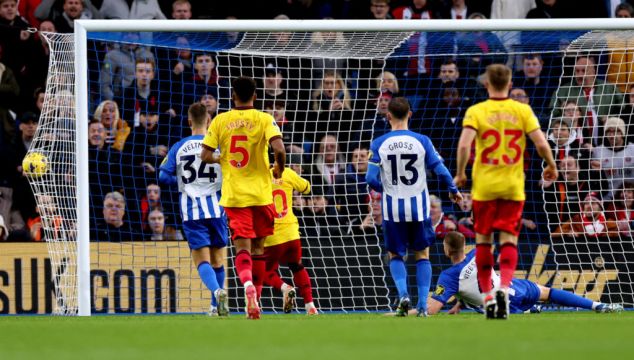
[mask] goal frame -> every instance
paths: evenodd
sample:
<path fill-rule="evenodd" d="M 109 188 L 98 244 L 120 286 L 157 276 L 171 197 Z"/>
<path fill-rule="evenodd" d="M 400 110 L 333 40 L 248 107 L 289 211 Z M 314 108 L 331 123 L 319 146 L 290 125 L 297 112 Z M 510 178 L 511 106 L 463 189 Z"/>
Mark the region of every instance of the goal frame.
<path fill-rule="evenodd" d="M 76 155 L 77 217 L 77 256 L 78 316 L 91 316 L 90 263 L 90 218 L 89 193 L 88 120 L 88 57 L 87 32 L 159 32 L 168 29 L 187 32 L 277 32 L 318 31 L 348 32 L 359 31 L 387 32 L 392 31 L 433 32 L 506 31 L 519 31 L 634 30 L 634 19 L 607 19 L 498 19 L 461 21 L 449 20 L 434 20 L 430 21 L 408 20 L 269 20 L 78 20 L 74 22 L 76 122 Z"/>

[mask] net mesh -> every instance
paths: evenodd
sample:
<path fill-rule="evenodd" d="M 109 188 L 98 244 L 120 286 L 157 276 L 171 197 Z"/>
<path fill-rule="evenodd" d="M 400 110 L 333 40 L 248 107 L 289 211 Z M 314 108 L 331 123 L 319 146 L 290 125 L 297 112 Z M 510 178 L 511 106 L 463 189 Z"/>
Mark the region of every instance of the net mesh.
<path fill-rule="evenodd" d="M 631 57 L 627 32 L 329 33 L 194 33 L 160 32 L 152 33 L 88 33 L 89 116 L 101 125 L 92 124 L 90 178 L 91 210 L 91 280 L 94 312 L 206 312 L 210 296 L 199 280 L 181 231 L 176 189 L 157 184 L 157 171 L 167 148 L 188 134 L 186 108 L 196 100 L 205 103 L 211 116 L 230 109 L 230 79 L 241 74 L 254 77 L 258 84 L 257 108 L 272 113 L 282 130 L 289 154 L 289 163 L 313 184 L 313 196 L 293 198 L 293 207 L 300 220 L 305 265 L 312 278 L 316 305 L 325 310 L 386 310 L 396 297 L 381 246 L 380 194 L 368 193 L 363 177 L 369 141 L 390 130 L 385 117 L 387 103 L 392 96 L 406 96 L 412 107 L 411 129 L 429 136 L 452 173 L 455 168 L 455 151 L 465 110 L 487 96 L 480 77 L 489 63 L 506 63 L 514 69 L 512 98 L 529 103 L 551 141 L 562 177 L 551 184 L 540 181 L 542 164 L 533 148 L 526 149 L 527 197 L 520 243 L 520 263 L 516 276 L 604 301 L 633 304 L 629 264 L 633 258 L 628 202 L 614 197 L 629 177 L 629 146 L 622 152 L 609 152 L 605 145 L 605 124 L 620 128 L 610 117 L 622 118 L 629 138 L 629 92 Z M 466 235 L 470 247 L 474 238 L 470 201 L 454 207 L 433 175 L 428 177 L 430 192 L 438 197 L 431 209 L 438 239 L 431 250 L 434 278 L 450 264 L 442 251 L 442 235 L 454 228 Z M 45 107 L 50 125 L 41 120 L 33 151 L 46 151 L 41 139 L 47 126 L 75 126 L 62 120 L 72 117 L 52 100 L 73 89 L 72 36 L 51 38 L 56 59 L 67 53 L 62 66 L 51 64 Z M 56 164 L 74 164 L 72 144 L 60 140 L 49 157 L 51 169 L 45 176 L 32 180 L 36 191 L 59 198 L 55 205 L 64 209 L 71 229 L 74 204 L 67 176 L 52 178 Z M 589 107 L 583 104 L 583 86 L 575 85 L 577 72 L 590 67 L 578 63 L 589 54 L 593 57 L 597 79 L 616 85 L 596 88 L 606 92 Z M 74 264 L 74 238 L 50 242 L 53 264 Z M 602 203 L 604 225 L 583 218 L 583 200 L 596 190 Z M 228 249 L 227 279 L 232 311 L 240 310 L 243 303 Z M 568 189 L 566 155 L 574 155 L 580 178 L 587 182 L 585 190 Z M 280 309 L 280 293 L 265 289 L 262 302 L 266 311 Z M 557 125 L 569 123 L 579 146 L 576 151 L 562 140 Z M 104 219 L 124 208 L 125 227 L 113 231 Z M 589 234 L 589 226 L 618 226 L 605 234 Z M 290 282 L 293 274 L 282 267 L 282 277 Z M 562 235 L 560 227 L 577 229 Z M 574 97 L 577 109 L 565 104 Z M 596 164 L 607 159 L 611 167 Z M 61 75 L 70 66 L 69 78 Z M 72 282 L 58 288 L 71 289 Z"/>

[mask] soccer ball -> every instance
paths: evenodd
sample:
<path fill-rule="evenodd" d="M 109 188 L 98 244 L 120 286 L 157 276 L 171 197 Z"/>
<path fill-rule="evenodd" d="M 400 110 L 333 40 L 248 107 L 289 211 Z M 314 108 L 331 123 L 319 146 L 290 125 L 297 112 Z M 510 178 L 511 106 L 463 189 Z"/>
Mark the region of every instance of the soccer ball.
<path fill-rule="evenodd" d="M 24 158 L 22 162 L 23 173 L 27 176 L 35 178 L 39 177 L 43 175 L 47 172 L 48 168 L 48 160 L 47 156 L 39 152 L 29 152 Z"/>

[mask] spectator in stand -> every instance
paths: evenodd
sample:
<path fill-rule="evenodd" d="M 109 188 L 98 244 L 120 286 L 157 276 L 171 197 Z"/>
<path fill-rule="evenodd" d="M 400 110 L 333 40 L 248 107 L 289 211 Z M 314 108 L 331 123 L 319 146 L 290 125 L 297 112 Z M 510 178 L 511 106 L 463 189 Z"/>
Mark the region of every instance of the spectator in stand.
<path fill-rule="evenodd" d="M 551 119 L 551 127 L 548 136 L 548 140 L 553 152 L 553 158 L 558 161 L 563 161 L 566 157 L 570 156 L 574 158 L 579 162 L 580 166 L 583 170 L 589 170 L 589 160 L 591 156 L 591 151 L 582 146 L 577 136 L 576 131 L 572 126 L 572 122 L 569 118 L 563 117 Z"/>
<path fill-rule="evenodd" d="M 207 112 L 212 120 L 218 113 L 218 102 L 216 98 L 213 94 L 208 93 L 201 96 L 200 101 L 206 107 L 207 111 Z"/>
<path fill-rule="evenodd" d="M 157 0 L 104 0 L 100 9 L 101 15 L 107 19 L 166 19 L 159 6 Z"/>
<path fill-rule="evenodd" d="M 624 182 L 630 180 L 634 180 L 634 144 L 628 143 L 625 124 L 622 119 L 615 117 L 609 117 L 604 124 L 604 136 L 603 145 L 593 148 L 591 166 L 595 170 L 601 170 L 603 175 L 609 182 L 609 187 L 611 194 L 606 197 L 611 199 L 614 191 L 621 188 Z"/>
<path fill-rule="evenodd" d="M 608 64 L 606 81 L 615 84 L 622 93 L 627 93 L 629 85 L 634 82 L 634 51 L 631 50 L 633 43 L 626 37 L 607 33 L 606 38 L 607 46 L 617 50 L 611 50 L 608 54 Z M 634 7 L 628 3 L 620 3 L 615 10 L 615 17 L 620 18 L 631 18 L 634 13 Z"/>
<path fill-rule="evenodd" d="M 580 110 L 575 100 L 568 100 L 564 102 L 562 113 L 564 118 L 570 119 L 571 123 L 571 129 L 576 131 L 577 137 L 581 144 L 585 147 L 591 148 L 591 139 L 587 137 L 584 137 L 583 128 L 584 120 L 583 115 Z"/>
<path fill-rule="evenodd" d="M 373 129 L 366 129 L 372 131 L 373 138 L 376 138 L 391 131 L 391 127 L 387 118 L 388 107 L 389 103 L 393 97 L 393 93 L 388 90 L 383 90 L 379 95 L 376 101 L 376 116 L 371 120 L 373 123 Z M 361 137 L 365 139 L 367 137 L 363 136 Z"/>
<path fill-rule="evenodd" d="M 15 135 L 15 120 L 12 114 L 15 109 L 15 104 L 19 95 L 20 89 L 17 81 L 12 70 L 0 61 L 0 143 L 4 142 L 8 144 L 13 142 Z M 2 50 L 0 47 L 0 60 L 2 60 Z"/>
<path fill-rule="evenodd" d="M 302 133 L 295 128 L 296 123 L 292 120 L 287 118 L 287 111 L 286 106 L 283 100 L 271 101 L 273 100 L 264 101 L 264 111 L 270 114 L 275 120 L 277 125 L 282 133 L 282 138 L 286 146 L 302 146 Z"/>
<path fill-rule="evenodd" d="M 634 181 L 626 181 L 620 189 L 615 192 L 614 199 L 607 208 L 606 213 L 607 219 L 615 220 L 621 235 L 627 236 L 631 236 L 633 227 L 634 217 Z"/>
<path fill-rule="evenodd" d="M 116 242 L 138 240 L 139 233 L 130 223 L 126 217 L 126 201 L 123 195 L 117 192 L 111 192 L 105 195 L 103 202 L 103 218 L 97 222 L 96 226 L 91 228 L 91 241 L 105 241 Z"/>
<path fill-rule="evenodd" d="M 311 183 L 313 187 L 322 189 L 322 195 L 332 196 L 334 192 L 335 179 L 337 175 L 345 173 L 345 158 L 340 152 L 337 137 L 333 135 L 325 135 L 320 139 L 318 151 L 314 156 Z M 334 201 L 329 201 L 330 204 L 334 204 Z"/>
<path fill-rule="evenodd" d="M 191 3 L 187 0 L 175 0 L 172 4 L 172 12 L 171 17 L 172 19 L 187 20 L 192 18 Z"/>
<path fill-rule="evenodd" d="M 107 52 L 104 58 L 101 69 L 99 82 L 101 89 L 101 97 L 105 100 L 111 100 L 115 99 L 120 102 L 124 89 L 130 87 L 135 79 L 136 61 L 142 59 L 146 59 L 154 61 L 154 54 L 147 48 L 139 46 L 134 42 L 139 42 L 139 37 L 138 33 L 127 33 L 123 35 L 123 43 Z"/>
<path fill-rule="evenodd" d="M 148 216 L 149 229 L 148 230 L 149 235 L 148 240 L 155 241 L 180 241 L 185 240 L 181 232 L 165 224 L 165 216 L 163 212 L 159 207 L 155 209 L 151 210 Z"/>
<path fill-rule="evenodd" d="M 581 175 L 578 162 L 576 158 L 572 156 L 567 156 L 557 162 L 560 176 L 556 181 L 542 181 L 542 185 L 544 193 L 545 208 L 548 215 L 549 224 L 552 230 L 561 224 L 568 221 L 575 215 L 580 213 L 580 203 L 591 190 L 591 185 L 589 181 L 580 177 Z"/>
<path fill-rule="evenodd" d="M 83 11 L 84 7 L 82 0 L 64 0 L 63 5 L 63 12 L 60 16 L 56 17 L 53 21 L 54 25 L 58 32 L 63 33 L 72 33 L 74 30 L 74 20 L 81 19 L 90 19 L 93 17 L 86 17 L 86 15 Z"/>
<path fill-rule="evenodd" d="M 390 0 L 370 0 L 370 19 L 384 20 L 387 19 L 393 19 L 393 17 L 390 13 Z"/>
<path fill-rule="evenodd" d="M 131 132 L 131 128 L 127 122 L 121 118 L 117 103 L 111 100 L 105 100 L 97 107 L 94 113 L 94 119 L 101 122 L 103 124 L 105 131 L 105 143 L 109 146 L 118 151 L 123 151 L 127 144 L 128 139 Z"/>
<path fill-rule="evenodd" d="M 41 2 L 37 7 L 34 13 L 35 17 L 41 21 L 48 20 L 55 22 L 61 17 L 63 17 L 64 12 L 65 0 L 41 0 Z M 82 13 L 79 18 L 86 19 L 101 19 L 102 17 L 98 9 L 92 4 L 91 0 L 81 0 L 82 4 Z"/>
<path fill-rule="evenodd" d="M 0 242 L 6 241 L 8 237 L 9 231 L 5 223 L 4 217 L 1 214 L 0 216 Z"/>
<path fill-rule="evenodd" d="M 586 196 L 581 204 L 581 212 L 572 216 L 571 220 L 563 223 L 552 233 L 552 237 L 560 237 L 567 236 L 577 238 L 596 238 L 618 236 L 619 230 L 616 221 L 608 219 L 603 210 L 603 203 L 600 198 L 598 193 L 590 192 Z"/>
<path fill-rule="evenodd" d="M 55 26 L 51 20 L 45 20 L 40 23 L 39 28 L 40 33 L 36 34 L 36 40 L 34 46 L 34 50 L 32 63 L 29 74 L 33 78 L 31 82 L 35 89 L 23 89 L 23 91 L 29 91 L 30 94 L 36 89 L 45 87 L 50 59 L 50 51 L 49 44 L 41 33 L 44 32 L 57 33 Z"/>
<path fill-rule="evenodd" d="M 464 226 L 472 230 L 474 229 L 473 214 L 472 209 L 473 211 L 473 201 L 472 196 L 470 191 L 462 192 L 463 198 L 458 204 L 460 211 L 455 214 L 459 224 Z"/>
<path fill-rule="evenodd" d="M 460 224 L 453 218 L 444 214 L 441 201 L 436 195 L 430 195 L 430 212 L 432 224 L 434 228 L 437 239 L 443 239 L 446 234 L 451 231 L 456 231 L 462 233 L 467 238 L 475 239 L 475 234 L 472 230 L 465 226 Z"/>
<path fill-rule="evenodd" d="M 623 95 L 614 85 L 603 81 L 597 78 L 596 69 L 596 60 L 590 56 L 579 56 L 576 60 L 574 68 L 574 78 L 570 83 L 562 85 L 556 92 L 551 100 L 550 107 L 554 108 L 553 116 L 560 116 L 565 101 L 571 100 L 575 101 L 582 114 L 586 114 L 585 124 L 581 125 L 583 129 L 588 129 L 586 134 L 584 134 L 584 139 L 587 137 L 592 140 L 592 145 L 597 146 L 600 142 L 600 118 L 607 117 L 616 111 L 620 111 L 620 108 L 623 103 Z"/>
<path fill-rule="evenodd" d="M 156 209 L 162 210 L 163 208 L 161 201 L 161 189 L 159 185 L 154 182 L 151 182 L 147 185 L 145 195 L 142 196 L 140 200 L 141 222 L 142 230 L 146 231 L 149 230 L 148 219 L 150 212 Z"/>
<path fill-rule="evenodd" d="M 133 152 L 134 158 L 133 163 L 135 174 L 134 178 L 136 182 L 135 189 L 145 188 L 146 177 L 156 179 L 156 172 L 160 163 L 168 152 L 170 124 L 169 119 L 175 115 L 174 109 L 169 108 L 170 91 L 160 91 L 154 80 L 154 73 L 155 65 L 152 60 L 138 59 L 136 66 L 136 78 L 130 87 L 125 89 L 124 95 L 123 118 L 134 118 L 134 127 L 131 133 L 131 144 L 134 148 Z"/>
<path fill-rule="evenodd" d="M 45 89 L 43 88 L 37 88 L 34 92 L 34 102 L 33 106 L 29 108 L 29 111 L 31 111 L 37 114 L 39 119 L 39 117 L 43 109 L 44 102 L 45 98 Z"/>
<path fill-rule="evenodd" d="M 526 18 L 529 11 L 535 7 L 536 0 L 493 0 L 491 6 L 491 10 L 490 19 L 521 19 Z"/>
<path fill-rule="evenodd" d="M 177 48 L 171 49 L 170 54 L 166 56 L 169 63 L 165 66 L 168 69 L 162 69 L 164 73 L 168 71 L 171 73 L 167 76 L 163 76 L 164 79 L 169 79 L 172 81 L 181 81 L 180 77 L 184 74 L 191 74 L 193 66 L 193 60 L 189 42 L 186 37 L 180 36 L 176 38 Z"/>
<path fill-rule="evenodd" d="M 445 19 L 462 20 L 466 19 L 475 12 L 475 8 L 466 6 L 466 0 L 451 0 L 449 4 L 442 10 L 441 14 L 441 18 Z"/>
<path fill-rule="evenodd" d="M 378 75 L 375 80 L 376 82 L 376 88 L 379 93 L 385 91 L 389 91 L 393 96 L 399 94 L 400 90 L 398 78 L 391 72 L 385 71 Z"/>
<path fill-rule="evenodd" d="M 336 209 L 324 194 L 320 188 L 311 188 L 312 196 L 303 210 L 298 216 L 300 220 L 300 228 L 306 233 L 306 237 L 308 242 L 314 241 L 319 238 L 325 237 L 329 238 L 341 236 L 341 230 Z"/>
<path fill-rule="evenodd" d="M 334 194 L 335 202 L 339 214 L 347 217 L 347 223 L 351 226 L 357 227 L 362 222 L 367 204 L 367 184 L 365 180 L 365 176 L 368 166 L 369 152 L 367 148 L 362 147 L 352 150 L 350 161 L 346 167 L 345 173 L 336 175 L 335 178 Z"/>
<path fill-rule="evenodd" d="M 475 32 L 461 32 L 456 35 L 456 42 L 457 54 L 460 54 L 458 61 L 460 63 L 464 73 L 463 77 L 477 79 L 488 65 L 496 63 L 506 64 L 507 60 L 507 51 L 503 44 L 495 33 L 486 31 L 479 31 Z M 484 15 L 480 13 L 472 13 L 468 19 L 487 19 Z M 461 54 L 471 54 L 466 56 Z"/>
<path fill-rule="evenodd" d="M 258 93 L 258 99 L 265 102 L 267 101 L 280 102 L 284 103 L 284 107 L 292 113 L 297 109 L 297 99 L 293 92 L 286 90 L 285 73 L 280 67 L 276 67 L 273 63 L 268 63 L 265 69 L 265 77 L 263 83 L 263 90 Z"/>
<path fill-rule="evenodd" d="M 513 87 L 509 93 L 509 98 L 525 104 L 529 106 L 532 100 L 524 89 L 519 87 Z M 550 113 L 544 113 L 540 112 L 537 108 L 532 108 L 534 113 L 539 120 L 540 124 L 542 128 L 547 128 L 550 117 Z"/>
<path fill-rule="evenodd" d="M 365 233 L 370 233 L 381 234 L 383 218 L 382 217 L 382 208 L 381 193 L 370 189 L 369 198 L 368 211 L 362 222 L 360 226 L 360 230 Z"/>
<path fill-rule="evenodd" d="M 561 0 L 535 0 L 536 7 L 530 10 L 526 15 L 526 19 L 541 18 L 566 18 L 571 16 L 566 16 L 566 12 Z"/>
<path fill-rule="evenodd" d="M 316 134 L 314 138 L 318 138 L 324 134 L 331 133 L 337 133 L 340 137 L 340 141 L 347 143 L 351 136 L 359 131 L 357 127 L 360 122 L 353 121 L 352 102 L 352 98 L 345 82 L 338 73 L 329 70 L 325 72 L 320 84 L 312 95 L 312 111 L 309 115 L 305 131 L 308 134 Z"/>
<path fill-rule="evenodd" d="M 538 113 L 543 113 L 548 110 L 548 107 L 552 94 L 556 87 L 551 82 L 552 79 L 546 76 L 542 76 L 544 62 L 540 54 L 531 53 L 524 56 L 522 64 L 522 71 L 515 74 L 515 78 L 513 86 L 524 89 L 530 100 L 530 104 L 534 111 Z"/>
<path fill-rule="evenodd" d="M 407 70 L 404 75 L 410 77 L 415 77 L 421 74 L 429 74 L 432 66 L 430 60 L 426 57 L 427 53 L 427 49 L 430 42 L 428 34 L 423 32 L 413 34 L 408 40 L 408 47 L 410 55 L 417 55 L 410 58 L 407 65 Z M 411 0 L 410 5 L 398 7 L 392 11 L 392 16 L 396 19 L 414 19 L 427 20 L 440 18 L 437 10 L 432 0 Z"/>
<path fill-rule="evenodd" d="M 326 69 L 348 69 L 348 61 L 346 58 L 338 57 L 326 57 L 324 58 L 313 58 L 312 60 L 313 78 L 316 79 L 315 86 L 318 86 L 319 79 L 323 77 L 327 71 Z M 318 51 L 322 48 L 329 48 L 334 45 L 342 47 L 346 46 L 346 36 L 341 32 L 314 32 L 311 37 L 311 47 Z M 331 19 L 333 18 L 324 18 L 324 20 Z"/>
<path fill-rule="evenodd" d="M 20 211 L 21 216 L 24 220 L 35 216 L 35 212 L 36 204 L 33 192 L 26 177 L 22 173 L 21 163 L 27 152 L 32 142 L 38 126 L 39 119 L 38 115 L 30 112 L 25 112 L 20 119 L 18 128 L 19 128 L 14 144 L 14 154 L 19 164 L 18 171 L 16 175 L 16 181 L 13 188 L 14 190 L 13 196 L 14 208 Z"/>
<path fill-rule="evenodd" d="M 190 105 L 205 94 L 213 94 L 216 99 L 218 95 L 219 77 L 214 56 L 210 53 L 195 53 L 193 59 L 194 73 L 182 73 L 181 80 L 175 81 L 172 85 L 172 103 L 176 105 L 178 114 L 181 114 L 181 117 L 185 116 L 189 105 Z"/>
<path fill-rule="evenodd" d="M 431 84 L 427 90 L 427 99 L 424 105 L 425 111 L 424 118 L 434 118 L 436 109 L 440 106 L 446 91 L 444 90 L 452 88 L 458 90 L 461 98 L 461 106 L 466 107 L 478 101 L 479 98 L 483 97 L 482 93 L 482 86 L 477 83 L 474 79 L 462 76 L 462 74 L 455 59 L 449 58 L 444 61 L 440 66 L 440 70 L 436 79 L 432 79 Z"/>
<path fill-rule="evenodd" d="M 89 149 L 93 148 L 98 151 L 103 150 L 106 146 L 106 133 L 104 125 L 100 121 L 94 120 L 89 123 Z"/>
<path fill-rule="evenodd" d="M 64 222 L 62 217 L 59 213 L 56 203 L 55 197 L 45 194 L 39 194 L 36 208 L 33 213 L 34 217 L 28 218 L 26 225 L 30 236 L 31 240 L 36 242 L 47 241 L 62 240 L 65 235 L 64 232 Z M 47 225 L 49 231 L 46 232 L 43 225 Z M 43 224 L 42 216 L 45 219 Z"/>

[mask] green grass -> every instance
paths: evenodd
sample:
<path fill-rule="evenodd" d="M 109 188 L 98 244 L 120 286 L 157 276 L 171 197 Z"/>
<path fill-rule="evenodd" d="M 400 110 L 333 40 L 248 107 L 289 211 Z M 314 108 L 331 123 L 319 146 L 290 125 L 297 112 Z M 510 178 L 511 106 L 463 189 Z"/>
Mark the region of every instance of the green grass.
<path fill-rule="evenodd" d="M 581 359 L 630 359 L 634 357 L 634 312 L 615 314 L 598 314 L 586 312 L 546 313 L 532 315 L 515 315 L 508 321 L 487 321 L 478 314 L 443 315 L 427 318 L 397 318 L 376 314 L 324 315 L 313 318 L 297 315 L 264 315 L 260 321 L 248 321 L 238 314 L 227 318 L 209 318 L 203 315 L 153 316 L 98 316 L 89 318 L 35 317 L 0 317 L 0 359 L 70 360 L 75 359 L 221 359 L 225 360 L 260 359 L 390 359 L 532 359 L 576 360 Z"/>

